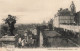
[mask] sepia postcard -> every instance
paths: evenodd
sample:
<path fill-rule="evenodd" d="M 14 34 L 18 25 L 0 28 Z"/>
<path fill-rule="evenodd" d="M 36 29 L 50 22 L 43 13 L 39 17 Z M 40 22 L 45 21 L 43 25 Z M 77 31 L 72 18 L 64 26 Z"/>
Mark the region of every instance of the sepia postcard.
<path fill-rule="evenodd" d="M 0 0 L 0 51 L 79 51 L 80 45 L 80 0 Z"/>

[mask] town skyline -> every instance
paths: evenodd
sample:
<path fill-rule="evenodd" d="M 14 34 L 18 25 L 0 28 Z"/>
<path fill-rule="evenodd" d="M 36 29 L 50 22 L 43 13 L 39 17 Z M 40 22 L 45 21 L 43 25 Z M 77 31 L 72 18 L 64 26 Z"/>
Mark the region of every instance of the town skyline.
<path fill-rule="evenodd" d="M 1 7 L 0 12 L 0 24 L 3 23 L 2 19 L 6 18 L 8 14 L 10 14 L 17 17 L 17 23 L 23 23 L 21 24 L 30 23 L 39 23 L 43 22 L 43 20 L 47 22 L 52 18 L 54 19 L 54 15 L 56 14 L 59 9 L 59 8 L 63 8 L 63 9 L 71 7 L 70 6 L 72 1 L 74 2 L 76 9 L 77 12 L 80 11 L 79 2 L 80 4 L 79 0 L 66 0 L 67 1 L 63 0 L 58 1 L 60 0 L 56 1 L 58 0 L 33 0 L 35 1 L 29 0 L 31 1 L 25 0 L 27 1 L 23 0 L 6 0 L 8 1 L 4 0 L 0 0 L 1 4 L 0 2 Z"/>

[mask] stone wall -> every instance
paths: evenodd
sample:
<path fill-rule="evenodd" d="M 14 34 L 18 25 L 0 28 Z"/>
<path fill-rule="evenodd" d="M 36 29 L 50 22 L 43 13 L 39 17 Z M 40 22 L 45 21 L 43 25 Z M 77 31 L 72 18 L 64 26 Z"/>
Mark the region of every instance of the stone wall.
<path fill-rule="evenodd" d="M 75 25 L 77 26 L 71 25 L 60 25 L 60 28 L 65 28 L 63 29 L 71 30 L 75 32 L 80 32 L 80 26 Z"/>

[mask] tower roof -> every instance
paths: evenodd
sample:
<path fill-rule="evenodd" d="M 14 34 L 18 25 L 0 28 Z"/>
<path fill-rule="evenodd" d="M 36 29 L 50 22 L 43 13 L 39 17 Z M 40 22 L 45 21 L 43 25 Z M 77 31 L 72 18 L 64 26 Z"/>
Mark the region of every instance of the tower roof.
<path fill-rule="evenodd" d="M 70 9 L 72 13 L 76 13 L 76 8 L 74 3 L 73 0 L 70 6 Z"/>
<path fill-rule="evenodd" d="M 74 4 L 73 0 L 72 3 L 73 4 Z"/>

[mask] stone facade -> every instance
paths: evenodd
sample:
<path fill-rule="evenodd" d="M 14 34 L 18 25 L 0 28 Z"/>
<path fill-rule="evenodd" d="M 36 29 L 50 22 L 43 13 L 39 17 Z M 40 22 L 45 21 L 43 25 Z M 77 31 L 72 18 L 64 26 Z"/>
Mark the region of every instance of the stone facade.
<path fill-rule="evenodd" d="M 70 6 L 70 9 L 72 10 L 67 9 L 69 8 L 63 9 L 61 7 L 59 11 L 58 9 L 58 11 L 54 18 L 54 25 L 58 27 L 59 27 L 60 24 L 68 24 L 66 25 L 74 24 L 74 19 L 75 15 L 74 15 L 76 12 L 75 6 L 73 2 L 72 3 Z"/>

